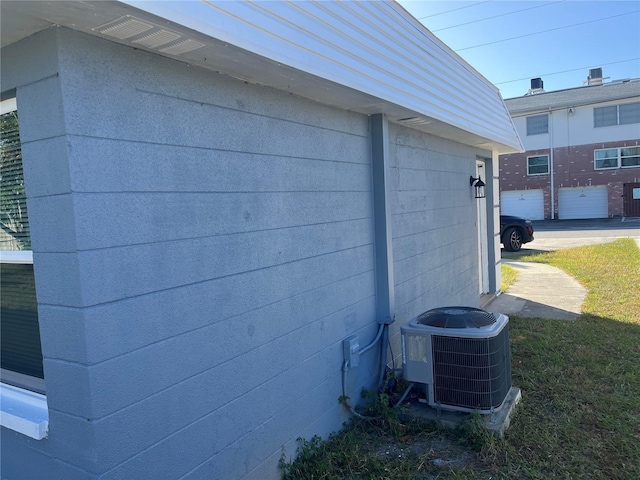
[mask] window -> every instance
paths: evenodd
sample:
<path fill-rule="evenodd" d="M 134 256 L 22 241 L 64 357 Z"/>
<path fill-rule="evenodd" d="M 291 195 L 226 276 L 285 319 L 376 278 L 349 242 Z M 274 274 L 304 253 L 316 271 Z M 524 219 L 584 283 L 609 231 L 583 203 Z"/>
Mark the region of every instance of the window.
<path fill-rule="evenodd" d="M 542 155 L 538 156 L 527 157 L 527 171 L 528 175 L 541 175 L 549 173 L 549 159 L 548 155 Z"/>
<path fill-rule="evenodd" d="M 542 115 L 532 116 L 526 118 L 527 130 L 527 136 L 533 135 L 544 134 L 548 133 L 548 117 L 547 113 Z"/>
<path fill-rule="evenodd" d="M 594 127 L 602 127 L 606 126 L 617 125 L 617 106 L 611 106 L 609 107 L 594 108 Z"/>
<path fill-rule="evenodd" d="M 640 146 L 633 147 L 625 147 L 604 149 L 594 150 L 594 167 L 596 170 L 617 168 L 640 167 Z"/>
<path fill-rule="evenodd" d="M 22 161 L 22 156 L 15 99 L 1 102 L 2 109 L 0 113 L 1 131 L 0 142 L 0 287 L 1 329 L 0 382 L 34 391 L 44 393 L 44 378 L 37 310 L 34 275 Z"/>
<path fill-rule="evenodd" d="M 636 103 L 621 105 L 619 107 L 619 124 L 622 125 L 633 124 L 640 123 L 640 102 Z"/>
<path fill-rule="evenodd" d="M 594 108 L 594 127 L 602 127 L 620 125 L 626 125 L 640 123 L 640 102 L 634 103 Z"/>
<path fill-rule="evenodd" d="M 621 167 L 635 167 L 640 166 L 640 147 L 626 147 L 620 149 Z"/>
<path fill-rule="evenodd" d="M 618 148 L 612 149 L 595 150 L 594 154 L 595 170 L 599 169 L 618 168 Z"/>

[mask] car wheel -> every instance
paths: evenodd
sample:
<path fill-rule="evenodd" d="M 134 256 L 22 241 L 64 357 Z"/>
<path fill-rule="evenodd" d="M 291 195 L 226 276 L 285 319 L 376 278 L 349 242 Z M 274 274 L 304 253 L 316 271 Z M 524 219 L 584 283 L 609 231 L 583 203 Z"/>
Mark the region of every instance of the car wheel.
<path fill-rule="evenodd" d="M 522 236 L 518 228 L 512 227 L 505 232 L 503 242 L 505 249 L 512 252 L 516 252 L 520 250 L 522 246 Z"/>

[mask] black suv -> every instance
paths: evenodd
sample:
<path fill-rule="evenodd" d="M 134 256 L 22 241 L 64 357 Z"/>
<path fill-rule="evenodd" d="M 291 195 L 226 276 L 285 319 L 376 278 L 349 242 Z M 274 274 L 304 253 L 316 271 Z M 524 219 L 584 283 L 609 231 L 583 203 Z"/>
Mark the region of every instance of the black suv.
<path fill-rule="evenodd" d="M 534 232 L 531 220 L 509 215 L 500 215 L 500 235 L 501 241 L 504 246 L 505 250 L 513 252 L 519 251 L 524 243 L 530 242 L 534 239 L 533 234 Z"/>

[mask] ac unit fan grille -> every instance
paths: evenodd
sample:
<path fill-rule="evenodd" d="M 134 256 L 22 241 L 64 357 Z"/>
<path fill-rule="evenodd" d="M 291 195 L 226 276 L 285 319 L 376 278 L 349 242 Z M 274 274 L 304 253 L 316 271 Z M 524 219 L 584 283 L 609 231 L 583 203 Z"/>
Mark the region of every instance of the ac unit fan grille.
<path fill-rule="evenodd" d="M 469 409 L 488 410 L 499 407 L 504 400 L 511 386 L 511 374 L 508 325 L 497 336 L 490 338 L 466 338 L 432 335 L 433 355 L 433 372 L 434 402 L 445 405 L 450 405 Z"/>

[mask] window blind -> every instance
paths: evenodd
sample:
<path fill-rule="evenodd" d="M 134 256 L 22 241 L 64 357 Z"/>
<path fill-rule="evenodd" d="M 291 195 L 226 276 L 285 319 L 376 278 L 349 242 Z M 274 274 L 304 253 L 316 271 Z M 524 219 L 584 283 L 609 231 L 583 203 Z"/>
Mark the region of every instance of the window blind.
<path fill-rule="evenodd" d="M 595 169 L 618 168 L 618 149 L 616 148 L 614 149 L 603 149 L 594 151 Z"/>
<path fill-rule="evenodd" d="M 528 157 L 527 161 L 528 175 L 549 174 L 549 157 L 545 155 L 541 156 Z"/>
<path fill-rule="evenodd" d="M 604 107 L 594 108 L 594 127 L 603 127 L 608 126 L 617 125 L 617 106 L 610 106 Z"/>
<path fill-rule="evenodd" d="M 33 269 L 33 264 L 1 264 L 2 271 L 0 277 L 0 301 L 2 312 L 1 358 L 0 362 L 3 369 L 39 378 L 44 378 L 37 311 Z"/>
<path fill-rule="evenodd" d="M 38 318 L 33 265 L 30 260 L 15 262 L 4 259 L 0 256 L 2 263 L 0 267 L 0 326 L 1 330 L 0 345 L 0 381 L 44 393 L 44 374 Z M 30 251 L 31 247 L 18 120 L 16 110 L 0 114 L 0 251 Z"/>
<path fill-rule="evenodd" d="M 0 145 L 0 250 L 27 250 L 31 249 L 23 170 L 17 111 L 13 111 L 1 115 L 0 120 L 1 124 Z"/>
<path fill-rule="evenodd" d="M 544 134 L 548 133 L 548 114 L 533 116 L 526 118 L 527 130 L 527 135 L 533 135 Z"/>
<path fill-rule="evenodd" d="M 636 103 L 619 105 L 619 119 L 620 125 L 626 125 L 631 124 L 640 123 L 640 102 Z"/>
<path fill-rule="evenodd" d="M 621 167 L 635 167 L 640 166 L 640 147 L 628 147 L 626 148 L 621 148 Z"/>

